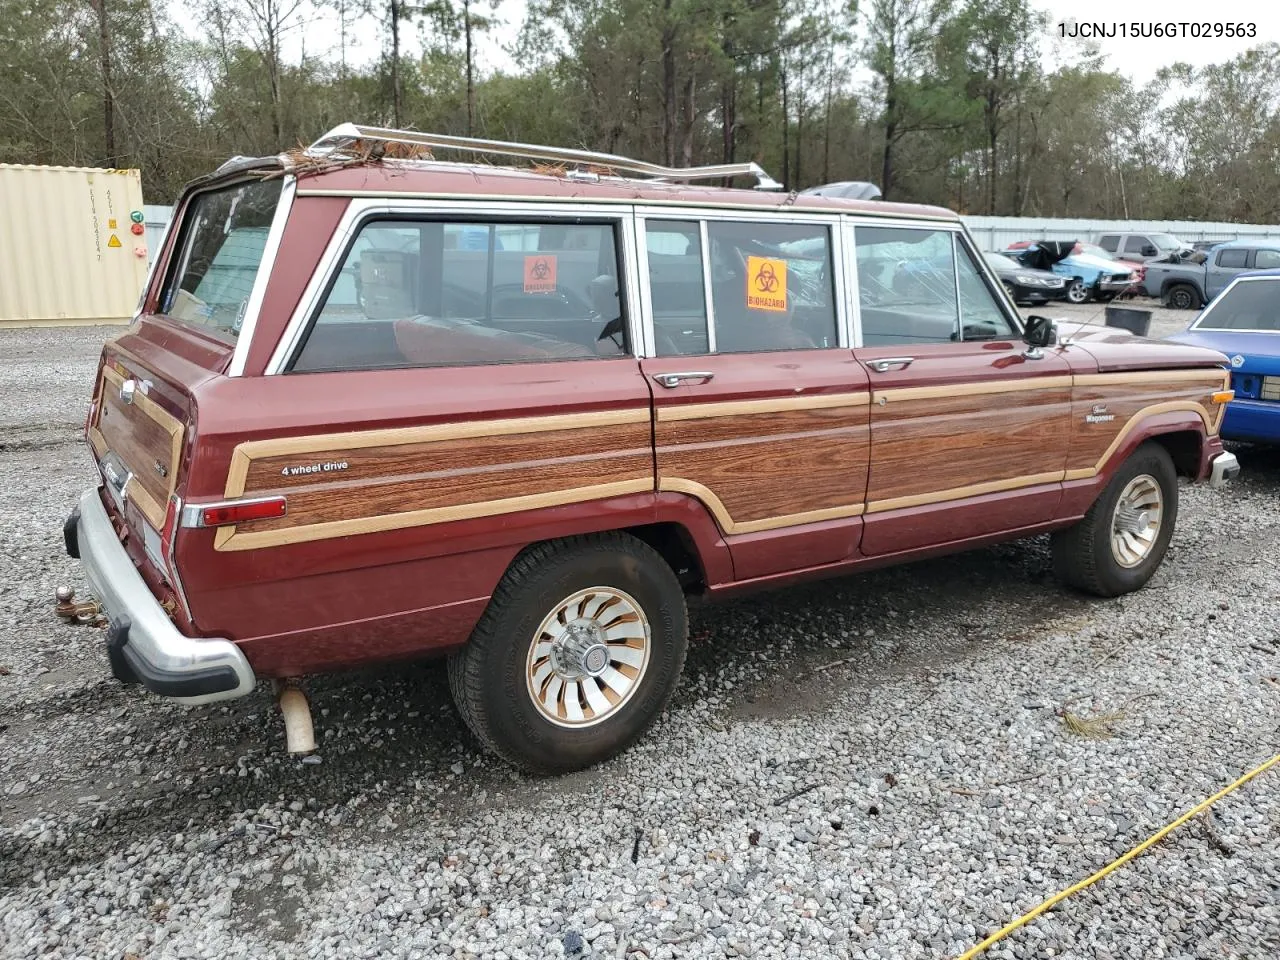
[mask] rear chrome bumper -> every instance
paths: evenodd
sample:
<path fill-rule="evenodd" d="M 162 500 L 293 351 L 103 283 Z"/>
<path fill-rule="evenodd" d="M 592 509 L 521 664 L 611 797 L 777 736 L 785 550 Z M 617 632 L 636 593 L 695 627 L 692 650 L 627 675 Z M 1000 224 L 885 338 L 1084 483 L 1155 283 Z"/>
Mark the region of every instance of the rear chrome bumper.
<path fill-rule="evenodd" d="M 227 639 L 187 637 L 179 631 L 150 590 L 120 542 L 96 487 L 83 493 L 76 511 L 63 529 L 69 554 L 80 559 L 87 578 L 108 619 L 108 650 L 115 676 L 125 682 L 139 682 L 152 692 L 194 705 L 241 697 L 254 689 L 255 677 L 249 662 L 237 645 Z"/>
<path fill-rule="evenodd" d="M 1210 477 L 1210 486 L 1215 489 L 1225 486 L 1228 481 L 1236 477 L 1239 473 L 1241 468 L 1235 455 L 1229 452 L 1223 452 L 1213 458 Z"/>

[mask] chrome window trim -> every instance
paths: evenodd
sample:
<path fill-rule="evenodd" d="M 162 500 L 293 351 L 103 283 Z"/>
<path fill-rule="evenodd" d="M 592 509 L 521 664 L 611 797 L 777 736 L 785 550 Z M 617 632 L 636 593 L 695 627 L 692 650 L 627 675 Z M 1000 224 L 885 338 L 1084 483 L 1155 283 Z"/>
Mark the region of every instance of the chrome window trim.
<path fill-rule="evenodd" d="M 710 275 L 711 271 L 709 231 L 708 222 L 704 217 L 697 220 L 699 231 L 700 255 L 704 301 L 704 312 L 706 320 L 708 355 L 717 356 L 717 336 L 712 281 Z"/>
<path fill-rule="evenodd" d="M 707 211 L 741 211 L 747 220 L 758 216 L 790 218 L 795 217 L 833 218 L 844 216 L 854 216 L 873 222 L 898 221 L 905 223 L 919 223 L 924 222 L 948 225 L 950 229 L 961 229 L 961 221 L 953 216 L 934 216 L 927 214 L 905 217 L 899 212 L 880 214 L 862 209 L 853 214 L 837 208 L 814 210 L 792 210 L 784 200 L 777 205 L 741 203 L 703 199 L 692 200 L 624 197 L 593 197 L 578 204 L 568 203 L 562 198 L 539 195 L 517 195 L 482 193 L 466 194 L 455 192 L 415 191 L 305 189 L 298 190 L 298 196 L 335 197 L 352 199 L 373 199 L 388 203 L 412 200 L 443 202 L 455 201 L 471 207 L 478 203 L 532 203 L 541 206 L 572 206 L 578 209 L 589 206 L 693 209 Z"/>
<path fill-rule="evenodd" d="M 843 247 L 843 270 L 846 275 L 846 288 L 849 292 L 844 301 L 847 307 L 848 327 L 848 340 L 850 348 L 856 349 L 863 346 L 862 337 L 860 289 L 856 253 L 856 225 L 852 218 L 842 218 L 841 227 L 844 242 Z"/>
<path fill-rule="evenodd" d="M 233 354 L 227 373 L 228 377 L 238 377 L 243 375 L 267 288 L 272 275 L 284 232 L 296 194 L 296 177 L 287 174 L 283 179 L 282 191 L 268 233 L 263 253 L 246 308 L 245 315 L 236 338 Z"/>
<path fill-rule="evenodd" d="M 523 216 L 538 219 L 558 216 L 607 220 L 617 222 L 622 248 L 622 283 L 635 274 L 635 249 L 629 249 L 630 211 L 613 206 L 600 206 L 595 204 L 502 202 L 480 203 L 463 200 L 428 200 L 382 193 L 374 197 L 356 197 L 349 203 L 322 254 L 264 370 L 264 375 L 277 375 L 285 372 L 300 346 L 310 318 L 319 307 L 325 292 L 351 242 L 367 220 L 382 216 L 435 217 L 464 214 L 473 219 L 489 215 L 512 219 Z M 634 293 L 628 291 L 627 306 L 636 304 Z M 629 330 L 634 331 L 635 320 L 629 318 Z M 313 195 L 304 190 L 298 195 Z"/>
<path fill-rule="evenodd" d="M 650 277 L 647 248 L 647 225 L 646 218 L 636 215 L 632 220 L 632 231 L 636 251 L 635 272 L 637 280 L 637 299 L 641 310 L 640 339 L 636 341 L 641 347 L 639 355 L 645 358 L 657 357 L 656 342 L 656 335 L 652 321 L 652 301 L 650 287 Z"/>
<path fill-rule="evenodd" d="M 1237 275 L 1206 305 L 1188 327 L 1187 332 L 1201 329 L 1205 320 L 1222 301 L 1230 290 L 1240 283 L 1270 281 L 1280 283 L 1280 276 L 1249 276 Z M 1243 328 L 1205 327 L 1204 330 L 1226 333 L 1254 333 L 1280 335 L 1280 330 L 1272 329 Z"/>

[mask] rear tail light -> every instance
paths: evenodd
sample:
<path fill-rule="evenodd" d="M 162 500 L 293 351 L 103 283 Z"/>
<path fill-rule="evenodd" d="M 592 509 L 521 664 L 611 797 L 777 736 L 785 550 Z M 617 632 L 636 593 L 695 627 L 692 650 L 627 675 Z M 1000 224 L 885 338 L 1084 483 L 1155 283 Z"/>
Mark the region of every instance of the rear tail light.
<path fill-rule="evenodd" d="M 182 527 L 217 527 L 237 524 L 257 520 L 281 518 L 286 515 L 286 499 L 283 495 L 249 500 L 227 501 L 211 504 L 195 505 L 189 504 L 182 510 Z"/>

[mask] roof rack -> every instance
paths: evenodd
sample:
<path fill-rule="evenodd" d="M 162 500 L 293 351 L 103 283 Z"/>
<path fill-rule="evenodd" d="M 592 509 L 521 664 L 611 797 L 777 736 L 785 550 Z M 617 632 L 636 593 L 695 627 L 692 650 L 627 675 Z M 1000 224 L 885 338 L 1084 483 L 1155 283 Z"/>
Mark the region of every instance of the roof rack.
<path fill-rule="evenodd" d="M 605 166 L 615 170 L 647 175 L 663 180 L 688 181 L 715 179 L 737 176 L 754 176 L 757 190 L 782 190 L 782 185 L 772 179 L 758 164 L 751 162 L 680 168 L 663 166 L 612 154 L 575 149 L 374 127 L 345 123 L 329 131 L 310 146 L 308 152 L 318 154 L 337 152 L 360 141 L 397 143 L 540 160 Z"/>

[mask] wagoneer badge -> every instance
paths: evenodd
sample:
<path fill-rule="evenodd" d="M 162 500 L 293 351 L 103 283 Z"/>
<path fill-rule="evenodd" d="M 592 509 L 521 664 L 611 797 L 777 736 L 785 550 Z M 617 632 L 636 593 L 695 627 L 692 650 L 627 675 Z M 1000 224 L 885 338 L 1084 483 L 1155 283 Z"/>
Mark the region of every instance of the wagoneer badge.
<path fill-rule="evenodd" d="M 1106 404 L 1095 404 L 1090 414 L 1086 415 L 1085 419 L 1086 423 L 1102 423 L 1114 420 L 1114 415 L 1108 413 Z"/>
<path fill-rule="evenodd" d="M 342 471 L 349 469 L 349 462 L 345 461 L 328 461 L 302 465 L 286 466 L 281 470 L 281 476 L 296 476 L 326 472 Z"/>

